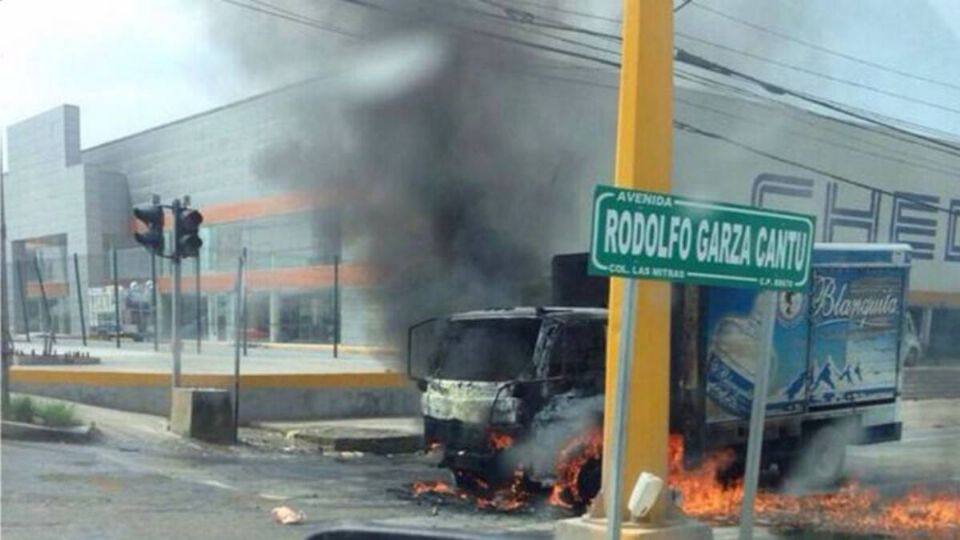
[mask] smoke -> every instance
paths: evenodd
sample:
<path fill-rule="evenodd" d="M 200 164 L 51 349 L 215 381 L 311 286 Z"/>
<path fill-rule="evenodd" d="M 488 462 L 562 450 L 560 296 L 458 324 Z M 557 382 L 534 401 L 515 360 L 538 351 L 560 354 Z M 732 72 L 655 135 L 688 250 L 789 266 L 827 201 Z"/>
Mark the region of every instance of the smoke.
<path fill-rule="evenodd" d="M 783 485 L 784 492 L 791 494 L 803 494 L 813 491 L 835 487 L 843 478 L 846 447 L 855 444 L 864 436 L 864 432 L 856 421 L 847 419 L 835 421 L 817 430 L 806 442 L 788 470 Z"/>
<path fill-rule="evenodd" d="M 266 183 L 280 182 L 286 188 L 309 191 L 315 198 L 317 228 L 325 224 L 332 244 L 340 244 L 345 262 L 366 264 L 376 278 L 371 293 L 388 339 L 396 339 L 415 320 L 467 309 L 545 302 L 549 299 L 549 261 L 571 229 L 584 229 L 573 237 L 585 237 L 589 225 L 575 217 L 573 179 L 582 173 L 577 160 L 593 148 L 557 120 L 564 103 L 575 101 L 575 90 L 544 92 L 524 74 L 533 58 L 522 49 L 458 32 L 443 2 L 403 3 L 430 7 L 430 17 L 360 24 L 360 34 L 386 36 L 357 47 L 312 71 L 303 71 L 304 78 L 319 72 L 322 77 L 292 92 L 288 113 L 296 117 L 296 127 L 263 149 L 253 160 L 252 173 Z M 248 40 L 233 50 L 252 77 L 272 76 L 291 67 L 264 62 L 264 51 Z M 277 30 L 276 39 L 262 30 L 256 39 L 269 41 L 269 57 L 281 59 L 304 43 Z M 314 68 L 301 54 L 290 54 L 294 69 Z M 329 215 L 338 215 L 339 227 L 330 227 Z"/>
<path fill-rule="evenodd" d="M 604 398 L 602 394 L 586 397 L 579 395 L 575 392 L 568 392 L 553 399 L 533 420 L 531 435 L 511 449 L 510 456 L 513 461 L 510 466 L 526 464 L 537 478 L 549 477 L 556 472 L 558 453 L 572 438 L 585 433 L 591 429 L 602 428 L 603 422 Z"/>

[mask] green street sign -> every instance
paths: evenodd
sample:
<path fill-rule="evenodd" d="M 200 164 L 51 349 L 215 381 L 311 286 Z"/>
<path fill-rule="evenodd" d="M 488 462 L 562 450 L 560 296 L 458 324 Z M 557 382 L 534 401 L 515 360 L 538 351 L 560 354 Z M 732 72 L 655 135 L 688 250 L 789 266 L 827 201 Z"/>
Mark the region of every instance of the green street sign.
<path fill-rule="evenodd" d="M 656 279 L 698 284 L 800 291 L 807 286 L 815 226 L 814 217 L 798 214 L 730 204 L 709 202 L 661 193 L 624 189 L 601 185 L 595 188 L 589 269 L 589 274 L 645 279 Z"/>

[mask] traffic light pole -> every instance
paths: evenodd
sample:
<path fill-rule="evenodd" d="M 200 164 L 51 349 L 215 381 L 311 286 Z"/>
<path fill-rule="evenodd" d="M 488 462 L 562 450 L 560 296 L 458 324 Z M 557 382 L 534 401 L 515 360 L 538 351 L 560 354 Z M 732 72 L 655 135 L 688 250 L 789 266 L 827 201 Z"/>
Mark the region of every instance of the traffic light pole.
<path fill-rule="evenodd" d="M 158 307 L 158 288 L 156 266 L 156 255 L 151 252 L 151 269 L 152 313 L 153 327 L 154 351 L 159 351 L 159 335 L 160 333 Z"/>
<path fill-rule="evenodd" d="M 194 261 L 195 265 L 195 292 L 196 304 L 195 308 L 196 314 L 196 350 L 197 354 L 201 354 L 202 322 L 201 293 L 201 270 L 200 257 L 198 253 Z"/>
<path fill-rule="evenodd" d="M 121 344 L 122 324 L 120 314 L 119 279 L 118 266 L 118 254 L 115 246 L 112 250 L 112 269 L 114 296 L 115 323 L 116 325 L 116 348 L 121 348 Z"/>
<path fill-rule="evenodd" d="M 190 201 L 189 196 L 173 200 L 170 206 L 161 205 L 159 195 L 154 195 L 151 202 L 138 205 L 133 208 L 134 217 L 148 228 L 145 232 L 134 232 L 134 239 L 152 253 L 151 268 L 154 285 L 154 302 L 155 349 L 159 332 L 157 323 L 156 280 L 155 256 L 171 259 L 172 269 L 171 314 L 171 330 L 170 335 L 172 358 L 173 362 L 171 384 L 174 389 L 180 387 L 182 343 L 181 337 L 182 301 L 182 259 L 192 257 L 199 257 L 199 251 L 202 244 L 198 229 L 204 218 L 198 211 L 189 209 Z M 172 245 L 168 255 L 164 253 L 165 236 L 164 231 L 164 208 L 169 208 L 172 214 Z M 199 305 L 200 295 L 200 268 L 198 260 L 196 267 L 197 273 L 197 348 L 200 352 L 200 326 L 201 322 Z"/>
<path fill-rule="evenodd" d="M 181 363 L 181 350 L 179 322 L 180 317 L 181 273 L 181 262 L 174 246 L 174 255 L 171 260 L 173 276 L 173 280 L 171 299 L 171 346 L 173 362 L 172 373 L 172 388 L 180 387 Z M 180 210 L 180 199 L 174 199 L 172 205 L 173 215 L 178 217 Z M 177 225 L 177 219 L 173 219 L 172 229 L 174 239 L 178 238 Z"/>

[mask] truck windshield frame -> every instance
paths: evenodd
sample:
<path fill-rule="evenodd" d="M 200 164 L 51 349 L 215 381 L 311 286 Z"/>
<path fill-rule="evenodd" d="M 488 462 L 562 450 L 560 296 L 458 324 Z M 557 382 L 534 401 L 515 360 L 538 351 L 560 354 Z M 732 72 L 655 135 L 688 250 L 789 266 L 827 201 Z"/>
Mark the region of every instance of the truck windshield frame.
<path fill-rule="evenodd" d="M 442 336 L 438 341 L 436 348 L 429 352 L 425 363 L 428 367 L 429 377 L 435 379 L 471 381 L 476 382 L 499 382 L 517 380 L 530 375 L 533 371 L 535 351 L 543 321 L 539 318 L 492 318 L 484 319 L 447 320 Z"/>

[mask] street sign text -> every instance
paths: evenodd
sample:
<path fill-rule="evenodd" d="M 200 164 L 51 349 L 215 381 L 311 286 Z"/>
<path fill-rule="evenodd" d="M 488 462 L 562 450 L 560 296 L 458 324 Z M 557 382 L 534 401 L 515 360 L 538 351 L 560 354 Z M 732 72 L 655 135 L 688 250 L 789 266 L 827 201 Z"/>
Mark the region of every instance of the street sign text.
<path fill-rule="evenodd" d="M 665 194 L 599 186 L 595 190 L 590 268 L 592 274 L 677 281 L 702 284 L 798 290 L 807 285 L 815 220 L 808 216 L 729 204 L 706 202 Z"/>

